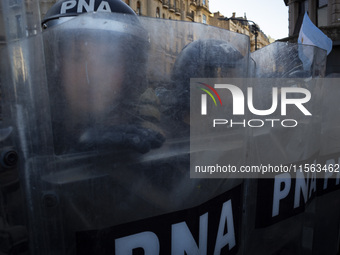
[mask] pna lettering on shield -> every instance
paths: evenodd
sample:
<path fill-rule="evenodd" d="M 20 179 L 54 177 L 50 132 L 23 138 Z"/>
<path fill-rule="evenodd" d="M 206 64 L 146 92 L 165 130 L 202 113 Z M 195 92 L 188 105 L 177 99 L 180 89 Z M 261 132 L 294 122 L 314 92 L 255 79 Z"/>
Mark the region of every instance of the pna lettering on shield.
<path fill-rule="evenodd" d="M 199 217 L 199 239 L 197 244 L 189 228 L 185 221 L 176 223 L 171 225 L 171 250 L 171 254 L 186 254 L 190 255 L 197 254 L 205 255 L 208 254 L 208 246 L 212 243 L 208 243 L 209 217 L 209 212 L 206 212 Z M 125 255 L 132 254 L 133 250 L 137 248 L 142 249 L 145 255 L 159 255 L 162 243 L 162 241 L 157 234 L 151 231 L 146 231 L 115 239 L 115 255 Z M 231 199 L 230 199 L 223 203 L 215 241 L 214 239 L 213 255 L 220 255 L 223 248 L 228 247 L 230 251 L 236 244 L 234 224 L 234 218 L 233 216 Z"/>

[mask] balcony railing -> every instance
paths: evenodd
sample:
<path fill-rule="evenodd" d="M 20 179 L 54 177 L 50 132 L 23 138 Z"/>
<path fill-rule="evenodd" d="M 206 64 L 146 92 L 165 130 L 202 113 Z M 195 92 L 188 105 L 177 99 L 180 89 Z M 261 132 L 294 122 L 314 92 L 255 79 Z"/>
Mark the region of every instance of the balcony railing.
<path fill-rule="evenodd" d="M 175 14 L 179 16 L 180 14 L 181 16 L 181 12 L 179 8 L 175 8 Z"/>
<path fill-rule="evenodd" d="M 175 9 L 174 5 L 170 4 L 169 5 L 169 11 L 175 12 Z"/>
<path fill-rule="evenodd" d="M 169 0 L 163 0 L 163 7 L 165 8 L 169 8 L 170 2 Z"/>
<path fill-rule="evenodd" d="M 190 3 L 191 4 L 196 6 L 197 4 L 197 0 L 191 0 Z"/>
<path fill-rule="evenodd" d="M 194 20 L 194 13 L 192 12 L 186 12 L 186 17 L 192 20 Z"/>

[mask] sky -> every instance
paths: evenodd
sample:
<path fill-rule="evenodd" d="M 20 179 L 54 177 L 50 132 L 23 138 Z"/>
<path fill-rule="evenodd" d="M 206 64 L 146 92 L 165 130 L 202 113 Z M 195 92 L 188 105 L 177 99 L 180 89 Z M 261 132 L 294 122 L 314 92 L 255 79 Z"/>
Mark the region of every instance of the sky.
<path fill-rule="evenodd" d="M 209 0 L 209 8 L 212 13 L 219 11 L 223 15 L 226 17 L 231 17 L 233 12 L 236 12 L 236 17 L 243 17 L 245 12 L 248 20 L 254 21 L 267 36 L 270 36 L 275 39 L 280 39 L 288 36 L 288 7 L 284 5 L 284 0 Z"/>

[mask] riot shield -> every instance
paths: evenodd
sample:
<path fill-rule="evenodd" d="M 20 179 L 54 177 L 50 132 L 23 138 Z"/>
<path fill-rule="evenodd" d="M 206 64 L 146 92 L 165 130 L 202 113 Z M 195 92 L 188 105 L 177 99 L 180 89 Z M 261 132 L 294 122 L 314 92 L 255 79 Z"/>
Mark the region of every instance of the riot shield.
<path fill-rule="evenodd" d="M 281 111 L 275 111 L 271 118 L 280 120 L 282 125 L 277 125 L 267 130 L 261 130 L 253 134 L 254 138 L 254 142 L 258 147 L 258 158 L 261 163 L 284 164 L 301 161 L 314 158 L 320 148 L 321 112 L 318 106 L 321 102 L 322 98 L 322 93 L 321 84 L 318 83 L 318 78 L 324 77 L 325 69 L 325 65 L 326 57 L 321 49 L 311 46 L 276 42 L 251 54 L 256 63 L 256 78 L 266 78 L 253 85 L 259 87 L 254 94 L 254 101 L 259 98 L 257 106 L 260 109 L 268 109 L 272 102 L 273 87 L 278 88 L 278 98 L 281 102 L 282 107 Z M 283 95 L 288 98 L 287 92 L 285 93 L 287 87 L 302 88 L 313 98 L 304 104 L 308 112 L 303 113 L 295 107 L 284 107 L 284 100 Z M 304 65 L 304 55 L 306 52 L 313 63 L 307 71 Z M 294 124 L 288 124 L 284 124 L 285 119 L 290 119 Z M 288 126 L 296 126 L 293 128 L 285 128 Z"/>
<path fill-rule="evenodd" d="M 322 254 L 320 253 L 334 254 L 338 253 L 340 249 L 339 238 L 340 205 L 339 196 L 340 179 L 339 166 L 339 119 L 335 116 L 339 116 L 339 108 L 338 99 L 340 95 L 339 85 L 339 75 L 333 74 L 324 78 L 324 88 L 322 109 L 321 144 L 320 152 L 318 162 L 323 166 L 329 170 L 326 176 L 317 183 L 317 189 L 315 227 L 313 247 L 313 254 Z"/>
<path fill-rule="evenodd" d="M 7 253 L 21 250 L 33 254 L 275 254 L 320 254 L 321 250 L 333 254 L 338 244 L 338 206 L 337 193 L 325 194 L 325 182 L 332 191 L 337 188 L 339 178 L 316 181 L 315 176 L 300 172 L 293 176 L 284 175 L 271 179 L 250 179 L 228 178 L 224 175 L 206 179 L 207 171 L 201 176 L 191 176 L 190 168 L 202 159 L 208 164 L 230 164 L 238 168 L 251 165 L 299 165 L 325 159 L 317 156 L 321 147 L 321 156 L 327 156 L 328 164 L 336 161 L 337 143 L 332 141 L 337 132 L 337 121 L 332 116 L 337 114 L 338 108 L 322 107 L 330 93 L 335 106 L 337 97 L 329 87 L 323 98 L 323 86 L 317 78 L 324 75 L 325 52 L 315 47 L 275 43 L 250 55 L 248 36 L 201 24 L 133 16 L 115 13 L 88 13 L 68 20 L 41 32 L 34 19 L 26 19 L 20 27 L 26 33 L 13 33 L 13 27 L 7 25 L 7 45 L 3 52 L 1 74 L 4 120 L 0 129 L 0 142 L 3 147 L 0 174 L 5 173 L 14 186 L 1 183 L 1 219 L 6 218 L 0 229 L 7 237 L 0 247 L 0 252 Z M 252 86 L 253 109 L 262 110 L 270 108 L 272 95 L 281 96 L 285 88 L 301 88 L 310 92 L 313 100 L 303 105 L 313 116 L 301 116 L 301 108 L 287 108 L 287 116 L 298 121 L 300 125 L 290 129 L 283 126 L 253 128 L 257 121 L 248 122 L 248 128 L 239 124 L 239 129 L 225 126 L 215 133 L 209 133 L 204 111 L 212 117 L 222 109 L 228 118 L 233 115 L 233 94 L 226 93 L 217 98 L 214 89 L 220 91 L 216 84 L 227 85 L 239 84 L 239 91 L 246 94 Z M 263 119 L 248 111 L 233 120 L 238 123 L 245 123 L 244 119 Z M 19 213 L 18 204 L 22 204 L 27 220 Z M 281 112 L 273 112 L 272 120 L 282 118 Z M 17 188 L 19 180 L 24 199 L 23 203 Z M 192 95 L 197 96 L 198 104 L 192 104 Z M 331 207 L 332 217 L 324 218 Z M 13 9 L 9 5 L 4 7 L 5 12 Z M 27 6 L 22 3 L 22 14 Z M 323 243 L 317 240 L 327 238 Z M 17 14 L 8 12 L 11 17 Z"/>
<path fill-rule="evenodd" d="M 48 96 L 44 71 L 36 71 L 45 69 L 44 63 L 43 48 L 41 37 L 28 40 L 26 39 L 40 32 L 39 10 L 37 1 L 3 1 L 0 5 L 1 49 L 1 57 L 0 112 L 0 153 L 1 157 L 0 164 L 0 201 L 1 211 L 0 215 L 1 243 L 0 254 L 28 254 L 29 238 L 26 217 L 27 207 L 24 207 L 26 194 L 24 190 L 22 166 L 30 153 L 49 151 L 45 146 L 45 136 L 39 127 L 42 122 L 37 122 L 37 118 L 31 116 L 46 116 L 44 110 L 48 108 Z M 31 147 L 32 143 L 25 138 L 29 133 L 39 146 Z M 17 140 L 19 136 L 23 138 L 21 142 Z"/>
<path fill-rule="evenodd" d="M 253 129 L 251 143 L 254 149 L 251 164 L 269 166 L 289 166 L 287 172 L 280 171 L 266 179 L 249 180 L 249 197 L 246 203 L 247 216 L 245 218 L 246 225 L 245 232 L 247 246 L 246 253 L 257 254 L 313 254 L 313 242 L 318 243 L 315 238 L 317 235 L 315 231 L 316 207 L 317 203 L 315 197 L 317 190 L 316 183 L 323 179 L 317 179 L 316 173 L 302 171 L 303 165 L 316 164 L 320 147 L 321 125 L 321 116 L 322 112 L 319 105 L 324 103 L 322 99 L 323 91 L 323 85 L 320 81 L 325 72 L 326 54 L 323 50 L 310 46 L 282 43 L 277 42 L 255 52 L 251 56 L 256 62 L 254 89 L 258 88 L 253 100 L 258 100 L 257 109 L 269 109 L 273 102 L 274 87 L 279 91 L 277 95 L 281 95 L 281 107 L 284 107 L 282 94 L 290 88 L 303 88 L 306 93 L 310 92 L 312 100 L 304 105 L 313 113 L 307 117 L 291 107 L 283 116 L 282 111 L 277 111 L 270 117 L 281 121 L 283 117 L 295 120 L 298 125 L 291 128 L 281 125 L 264 129 Z"/>
<path fill-rule="evenodd" d="M 48 29 L 31 37 L 8 43 L 6 50 L 10 70 L 3 84 L 7 95 L 5 107 L 15 131 L 14 136 L 20 159 L 20 173 L 25 196 L 31 254 L 125 254 L 136 250 L 145 254 L 210 253 L 219 253 L 223 250 L 237 254 L 242 252 L 241 240 L 243 189 L 242 180 L 218 179 L 214 180 L 190 179 L 189 165 L 190 153 L 188 113 L 190 82 L 187 78 L 185 68 L 176 68 L 176 60 L 185 47 L 197 41 L 203 44 L 192 63 L 191 70 L 199 69 L 198 59 L 213 60 L 209 55 L 209 48 L 216 40 L 219 48 L 226 52 L 232 47 L 237 56 L 219 60 L 214 65 L 203 67 L 214 77 L 232 71 L 241 76 L 248 75 L 249 39 L 245 36 L 200 24 L 145 18 L 119 14 L 94 13 L 83 15 Z M 238 136 L 240 140 L 237 162 L 245 161 L 246 136 Z M 224 61 L 230 64 L 237 59 L 237 68 L 223 67 Z"/>

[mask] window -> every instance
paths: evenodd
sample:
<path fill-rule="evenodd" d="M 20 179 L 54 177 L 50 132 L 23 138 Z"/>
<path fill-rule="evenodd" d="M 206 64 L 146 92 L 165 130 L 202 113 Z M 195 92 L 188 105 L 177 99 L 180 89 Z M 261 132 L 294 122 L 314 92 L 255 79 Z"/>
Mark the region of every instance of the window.
<path fill-rule="evenodd" d="M 202 23 L 205 24 L 207 24 L 207 19 L 206 15 L 203 14 L 203 19 Z"/>
<path fill-rule="evenodd" d="M 318 8 L 323 7 L 327 5 L 328 5 L 328 0 L 319 0 L 318 3 Z"/>
<path fill-rule="evenodd" d="M 137 15 L 142 15 L 141 10 L 141 5 L 139 1 L 137 3 Z"/>
<path fill-rule="evenodd" d="M 160 18 L 160 10 L 158 6 L 156 9 L 156 18 Z"/>
<path fill-rule="evenodd" d="M 26 36 L 29 36 L 37 34 L 37 31 L 36 26 L 30 26 L 26 28 Z M 26 19 L 28 23 L 29 24 L 33 24 L 34 20 L 35 22 L 33 12 L 27 11 L 26 12 Z"/>
<path fill-rule="evenodd" d="M 17 36 L 20 38 L 22 35 L 22 31 L 21 27 L 22 23 L 22 19 L 21 15 L 16 15 L 15 18 L 16 16 L 16 20 Z"/>
<path fill-rule="evenodd" d="M 318 27 L 322 26 L 326 26 L 327 24 L 327 20 L 328 4 L 328 0 L 318 0 L 317 7 L 317 25 Z"/>
<path fill-rule="evenodd" d="M 163 13 L 162 17 L 163 15 L 163 19 L 165 19 L 165 14 Z"/>
<path fill-rule="evenodd" d="M 10 1 L 9 2 L 9 7 L 13 7 L 19 5 L 20 4 L 18 0 L 12 0 Z"/>
<path fill-rule="evenodd" d="M 304 12 L 303 13 L 307 12 L 308 14 L 309 8 L 309 4 L 307 0 L 304 2 Z"/>
<path fill-rule="evenodd" d="M 206 0 L 201 1 L 203 2 L 203 5 L 206 5 Z"/>

